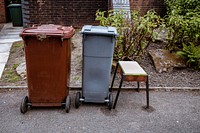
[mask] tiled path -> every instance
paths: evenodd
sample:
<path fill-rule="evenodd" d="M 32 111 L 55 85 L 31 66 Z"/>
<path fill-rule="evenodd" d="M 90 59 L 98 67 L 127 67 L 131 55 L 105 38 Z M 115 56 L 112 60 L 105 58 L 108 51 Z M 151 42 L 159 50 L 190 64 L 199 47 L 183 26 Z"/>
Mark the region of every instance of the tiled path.
<path fill-rule="evenodd" d="M 8 23 L 6 24 L 5 24 L 0 33 L 0 79 L 2 75 L 2 74 L 8 59 L 10 51 L 10 49 L 13 43 L 14 42 L 22 40 L 20 36 L 19 38 L 19 33 L 21 32 L 23 28 L 21 27 L 14 27 L 13 28 L 12 23 Z"/>

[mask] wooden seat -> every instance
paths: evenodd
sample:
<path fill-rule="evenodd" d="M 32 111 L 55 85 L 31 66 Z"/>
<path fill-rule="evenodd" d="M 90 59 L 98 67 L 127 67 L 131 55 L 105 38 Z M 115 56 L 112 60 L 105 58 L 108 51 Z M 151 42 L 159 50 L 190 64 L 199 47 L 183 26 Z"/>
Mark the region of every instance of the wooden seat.
<path fill-rule="evenodd" d="M 119 68 L 120 76 L 121 74 L 121 79 L 119 87 L 117 93 L 114 104 L 113 109 L 115 109 L 118 99 L 119 93 L 120 93 L 123 81 L 127 81 L 131 82 L 132 81 L 136 81 L 137 83 L 137 90 L 139 93 L 140 82 L 145 82 L 146 84 L 146 96 L 147 104 L 147 108 L 149 108 L 149 86 L 148 75 L 139 64 L 135 61 L 119 61 L 116 66 L 115 72 L 113 78 L 111 86 L 111 90 L 112 90 L 115 78 L 118 68 Z"/>

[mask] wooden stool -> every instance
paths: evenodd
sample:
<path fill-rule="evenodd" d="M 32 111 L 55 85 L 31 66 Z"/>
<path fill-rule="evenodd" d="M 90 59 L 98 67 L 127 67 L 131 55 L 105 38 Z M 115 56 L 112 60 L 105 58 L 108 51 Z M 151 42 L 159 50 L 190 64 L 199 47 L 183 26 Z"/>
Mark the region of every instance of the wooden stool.
<path fill-rule="evenodd" d="M 123 81 L 137 81 L 137 90 L 139 91 L 140 84 L 138 83 L 142 82 L 146 82 L 146 93 L 147 107 L 145 108 L 149 108 L 149 86 L 148 75 L 136 61 L 119 61 L 116 66 L 115 72 L 113 78 L 111 86 L 111 90 L 112 90 L 116 74 L 119 66 L 120 66 L 120 71 L 121 79 L 120 83 L 115 100 L 114 104 L 113 109 L 115 109 L 118 99 L 119 93 L 120 93 Z"/>

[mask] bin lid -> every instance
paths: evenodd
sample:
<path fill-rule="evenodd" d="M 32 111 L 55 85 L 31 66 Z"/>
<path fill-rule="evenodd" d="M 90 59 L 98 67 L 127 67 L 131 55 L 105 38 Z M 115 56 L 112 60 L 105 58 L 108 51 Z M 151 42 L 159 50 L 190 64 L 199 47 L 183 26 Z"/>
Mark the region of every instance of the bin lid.
<path fill-rule="evenodd" d="M 70 27 L 58 25 L 51 24 L 47 24 L 45 25 L 37 26 L 35 27 L 27 28 L 22 31 L 20 35 L 21 37 L 30 36 L 48 36 L 48 37 L 52 36 L 56 36 L 64 38 L 70 38 L 74 35 L 75 31 L 75 30 L 71 25 Z"/>
<path fill-rule="evenodd" d="M 13 7 L 21 7 L 21 4 L 10 4 L 7 6 L 8 8 Z"/>
<path fill-rule="evenodd" d="M 86 25 L 84 26 L 83 27 L 81 31 L 82 34 L 94 34 L 105 35 L 109 35 L 114 36 L 112 35 L 117 36 L 118 35 L 117 31 L 115 27 L 111 27 L 99 26 Z"/>

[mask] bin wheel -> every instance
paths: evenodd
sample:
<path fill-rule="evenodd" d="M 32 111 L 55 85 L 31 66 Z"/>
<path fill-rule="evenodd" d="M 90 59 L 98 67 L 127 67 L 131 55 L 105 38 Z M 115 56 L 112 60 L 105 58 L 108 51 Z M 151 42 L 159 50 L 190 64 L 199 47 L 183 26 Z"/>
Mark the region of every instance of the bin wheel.
<path fill-rule="evenodd" d="M 109 102 L 107 104 L 110 111 L 112 109 L 113 101 L 113 97 L 111 93 L 109 95 Z"/>
<path fill-rule="evenodd" d="M 23 115 L 24 114 L 27 112 L 28 108 L 28 104 L 29 100 L 28 101 L 28 96 L 26 96 L 22 99 L 20 107 L 20 111 Z"/>
<path fill-rule="evenodd" d="M 65 109 L 66 113 L 69 113 L 71 102 L 71 100 L 69 96 L 66 97 Z"/>
<path fill-rule="evenodd" d="M 75 108 L 78 109 L 81 103 L 80 101 L 81 95 L 81 93 L 79 92 L 76 93 L 75 104 Z"/>

